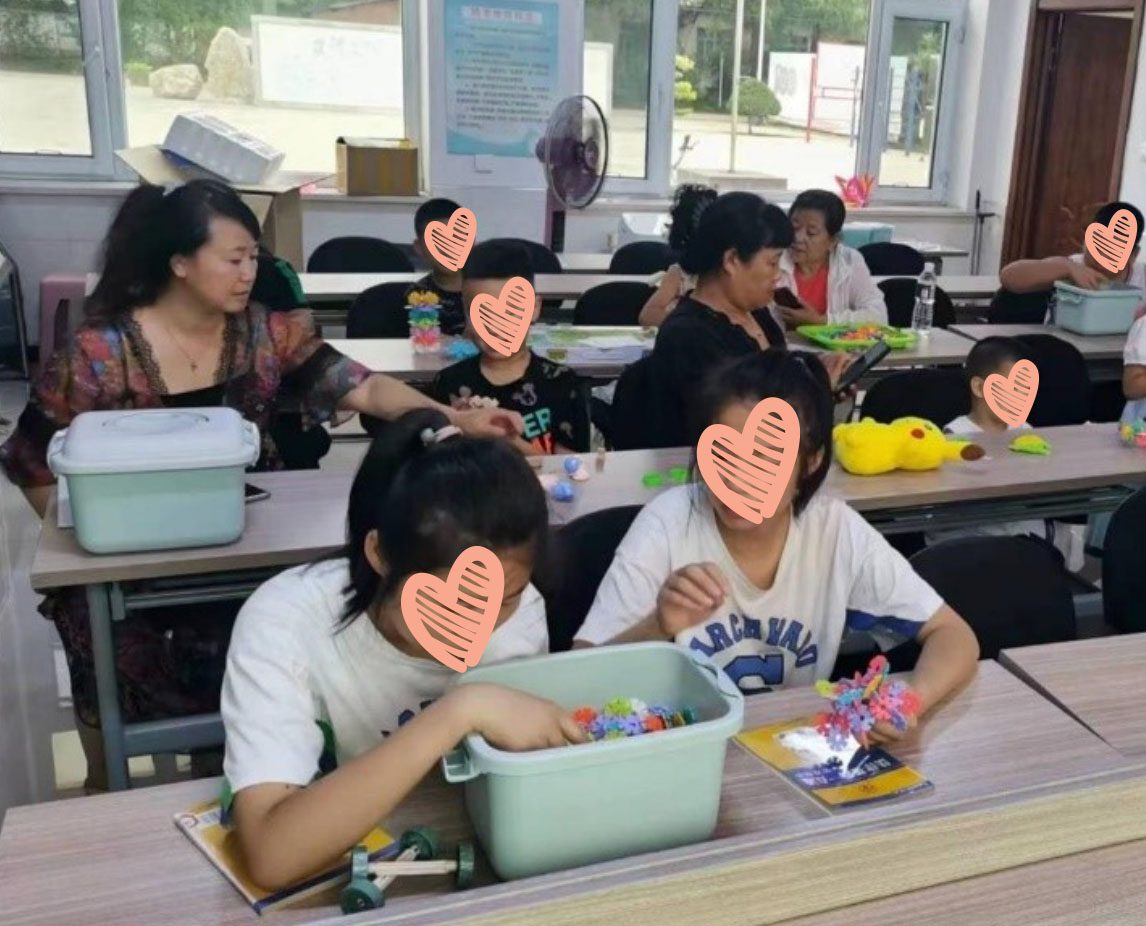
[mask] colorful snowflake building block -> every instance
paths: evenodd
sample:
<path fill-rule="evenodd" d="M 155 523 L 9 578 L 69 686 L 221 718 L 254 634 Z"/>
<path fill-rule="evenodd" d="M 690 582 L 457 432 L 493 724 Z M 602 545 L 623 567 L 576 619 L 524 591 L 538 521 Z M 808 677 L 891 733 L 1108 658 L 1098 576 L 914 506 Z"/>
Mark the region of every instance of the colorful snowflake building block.
<path fill-rule="evenodd" d="M 609 700 L 599 711 L 591 707 L 580 707 L 573 712 L 574 721 L 595 741 L 634 737 L 673 728 L 691 725 L 699 721 L 695 712 L 690 706 L 675 710 L 662 706 L 650 706 L 639 699 L 620 697 Z"/>
<path fill-rule="evenodd" d="M 833 749 L 841 750 L 846 747 L 849 737 L 854 737 L 866 749 L 870 731 L 878 723 L 890 724 L 898 730 L 907 730 L 913 717 L 918 713 L 920 705 L 918 695 L 904 682 L 888 679 L 889 667 L 886 657 L 876 656 L 863 675 L 857 673 L 852 680 L 842 679 L 834 683 L 819 681 L 816 685 L 818 693 L 831 700 L 831 709 L 817 718 L 816 727 L 828 740 Z"/>

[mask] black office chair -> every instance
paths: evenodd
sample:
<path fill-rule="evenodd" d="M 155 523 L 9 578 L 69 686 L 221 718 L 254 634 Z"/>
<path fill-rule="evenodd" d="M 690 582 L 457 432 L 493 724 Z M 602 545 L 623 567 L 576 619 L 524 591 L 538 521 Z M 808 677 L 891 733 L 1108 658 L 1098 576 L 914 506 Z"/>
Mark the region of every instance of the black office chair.
<path fill-rule="evenodd" d="M 950 369 L 929 369 L 925 368 L 893 372 L 877 380 L 866 393 L 861 409 L 861 418 L 869 418 L 886 423 L 908 416 L 923 418 L 943 428 L 956 418 L 970 411 L 970 394 L 962 372 Z"/>
<path fill-rule="evenodd" d="M 909 328 L 912 324 L 916 293 L 917 279 L 900 277 L 881 281 L 877 284 L 884 296 L 884 300 L 887 307 L 889 324 L 901 328 Z M 955 323 L 956 318 L 954 305 L 949 295 L 940 287 L 936 286 L 933 313 L 933 326 L 940 328 L 946 328 Z"/>
<path fill-rule="evenodd" d="M 1146 535 L 1146 488 L 1141 488 L 1121 504 L 1112 517 L 1106 532 L 1102 564 L 1102 589 L 1104 618 L 1106 623 L 1123 633 L 1144 632 L 1146 627 L 1146 545 L 1143 540 Z"/>
<path fill-rule="evenodd" d="M 626 367 L 619 378 L 614 394 L 610 417 L 610 432 L 607 437 L 611 450 L 626 450 L 654 448 L 670 445 L 664 441 L 658 411 L 661 407 L 661 400 L 654 393 L 652 377 L 652 356 L 648 355 Z"/>
<path fill-rule="evenodd" d="M 1033 428 L 1080 424 L 1088 420 L 1090 409 L 1091 384 L 1085 361 L 1078 349 L 1068 342 L 1049 334 L 1018 335 L 1015 340 L 1022 344 L 1027 358 L 1034 362 L 1039 371 L 1039 388 L 1028 419 Z"/>
<path fill-rule="evenodd" d="M 1089 413 L 1088 420 L 1092 422 L 1109 423 L 1120 421 L 1126 401 L 1121 382 L 1116 380 L 1093 383 L 1090 398 Z"/>
<path fill-rule="evenodd" d="M 651 274 L 665 270 L 672 264 L 675 258 L 672 250 L 666 242 L 658 241 L 635 241 L 624 245 L 613 254 L 608 270 L 609 274 Z"/>
<path fill-rule="evenodd" d="M 639 324 L 639 315 L 642 308 L 655 291 L 652 287 L 642 283 L 627 281 L 612 281 L 592 287 L 584 292 L 576 302 L 573 313 L 573 324 L 591 326 L 634 326 Z"/>
<path fill-rule="evenodd" d="M 414 268 L 411 261 L 398 246 L 382 239 L 364 236 L 335 237 L 320 245 L 311 255 L 307 263 L 307 271 L 311 273 L 363 273 L 412 272 Z"/>
<path fill-rule="evenodd" d="M 1070 582 L 1059 552 L 1047 542 L 1027 537 L 974 537 L 944 541 L 922 551 L 910 559 L 915 570 L 975 630 L 983 659 L 995 659 L 1001 649 L 1072 640 L 1076 638 L 1075 612 Z"/>
<path fill-rule="evenodd" d="M 1015 293 L 1001 288 L 995 294 L 988 308 L 987 319 L 989 324 L 1043 324 L 1046 319 L 1050 301 L 1053 296 L 1053 290 L 1024 293 Z"/>
<path fill-rule="evenodd" d="M 288 311 L 298 308 L 306 307 L 307 302 L 297 275 L 289 262 L 264 251 L 258 255 L 255 281 L 249 299 L 271 311 Z"/>
<path fill-rule="evenodd" d="M 601 582 L 613 560 L 616 550 L 642 506 L 627 506 L 598 511 L 578 518 L 556 531 L 552 536 L 545 578 L 541 589 L 545 598 L 551 653 L 570 650 L 574 638 L 588 613 Z"/>
<path fill-rule="evenodd" d="M 516 245 L 528 251 L 534 274 L 543 275 L 559 274 L 563 272 L 563 268 L 557 255 L 545 245 L 525 239 L 508 237 L 504 238 L 491 239 L 491 241 Z M 560 309 L 563 300 L 559 298 L 542 299 L 542 309 L 546 316 L 546 320 L 551 320 L 552 313 Z"/>
<path fill-rule="evenodd" d="M 924 259 L 920 252 L 908 245 L 895 242 L 874 242 L 863 246 L 859 250 L 873 276 L 918 276 L 924 271 Z"/>
<path fill-rule="evenodd" d="M 355 298 L 348 312 L 346 329 L 348 338 L 407 338 L 409 334 L 409 324 L 405 309 L 406 299 L 409 283 L 384 283 L 366 289 Z"/>

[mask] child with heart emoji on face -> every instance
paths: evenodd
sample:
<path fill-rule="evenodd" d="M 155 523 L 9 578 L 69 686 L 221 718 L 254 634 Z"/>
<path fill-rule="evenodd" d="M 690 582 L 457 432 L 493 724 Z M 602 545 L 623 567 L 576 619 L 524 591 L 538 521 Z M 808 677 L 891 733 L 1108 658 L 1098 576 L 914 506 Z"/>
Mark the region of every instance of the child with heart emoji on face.
<path fill-rule="evenodd" d="M 540 655 L 549 651 L 545 606 L 530 578 L 549 523 L 545 496 L 526 460 L 506 441 L 465 438 L 439 411 L 410 411 L 379 434 L 363 460 L 350 492 L 347 547 L 329 560 L 285 572 L 261 586 L 241 609 L 230 645 L 221 704 L 227 744 L 224 770 L 234 798 L 232 814 L 251 874 L 261 886 L 273 889 L 296 883 L 360 841 L 465 735 L 476 732 L 501 749 L 526 750 L 586 741 L 572 715 L 557 704 L 496 685 L 450 683 L 469 665 Z M 333 734 L 335 769 L 314 782 L 325 749 L 321 723 Z"/>
<path fill-rule="evenodd" d="M 814 354 L 773 349 L 739 359 L 713 373 L 696 406 L 708 424 L 697 450 L 703 482 L 666 489 L 643 508 L 621 544 L 575 641 L 578 646 L 668 638 L 710 656 L 747 694 L 828 680 L 846 632 L 869 634 L 884 649 L 912 639 L 923 647 L 911 681 L 925 713 L 968 679 L 975 670 L 979 647 L 970 628 L 871 525 L 841 499 L 819 493 L 831 464 L 832 400 L 827 372 Z M 901 738 L 905 733 L 883 724 L 872 733 L 876 742 Z"/>

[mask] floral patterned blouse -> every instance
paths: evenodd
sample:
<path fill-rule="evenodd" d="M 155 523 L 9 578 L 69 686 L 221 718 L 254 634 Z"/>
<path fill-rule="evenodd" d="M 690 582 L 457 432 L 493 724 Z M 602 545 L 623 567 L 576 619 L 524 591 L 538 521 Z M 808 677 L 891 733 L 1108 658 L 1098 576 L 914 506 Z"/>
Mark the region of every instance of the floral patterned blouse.
<path fill-rule="evenodd" d="M 259 427 L 263 442 L 257 469 L 281 469 L 281 460 L 270 433 L 274 415 L 285 406 L 302 412 L 304 427 L 310 428 L 331 418 L 342 398 L 370 376 L 369 370 L 335 351 L 316 334 L 310 311 L 271 312 L 253 303 L 243 313 L 229 316 L 214 390 L 195 391 L 218 399 L 209 403 L 230 406 Z M 153 354 L 137 323 L 129 315 L 112 321 L 87 324 L 76 331 L 69 343 L 53 355 L 39 376 L 15 431 L 0 449 L 0 466 L 14 484 L 26 488 L 52 484 L 56 480 L 47 465 L 46 453 L 51 436 L 83 411 L 157 408 L 183 404 L 179 395 L 169 396 Z"/>

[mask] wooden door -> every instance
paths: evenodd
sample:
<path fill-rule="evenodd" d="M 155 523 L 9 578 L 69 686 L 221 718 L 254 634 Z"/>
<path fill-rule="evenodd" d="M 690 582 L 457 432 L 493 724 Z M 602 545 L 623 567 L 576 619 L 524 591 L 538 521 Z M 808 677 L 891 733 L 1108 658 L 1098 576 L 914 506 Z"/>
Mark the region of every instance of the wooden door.
<path fill-rule="evenodd" d="M 1002 261 L 1073 253 L 1082 249 L 1082 232 L 1099 206 L 1117 197 L 1120 185 L 1126 130 L 1138 45 L 1140 10 L 1133 15 L 1046 11 L 1036 12 L 1030 38 Z"/>

